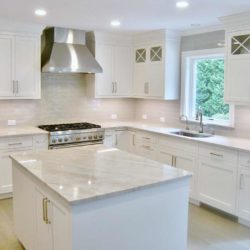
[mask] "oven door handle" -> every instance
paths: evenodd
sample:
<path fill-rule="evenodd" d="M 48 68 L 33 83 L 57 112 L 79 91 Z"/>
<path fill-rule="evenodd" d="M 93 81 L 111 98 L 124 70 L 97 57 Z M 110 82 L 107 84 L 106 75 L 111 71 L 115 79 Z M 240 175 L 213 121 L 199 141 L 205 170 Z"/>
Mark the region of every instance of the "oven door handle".
<path fill-rule="evenodd" d="M 61 144 L 59 145 L 49 145 L 49 147 L 47 148 L 52 149 L 59 149 L 63 148 L 78 147 L 92 145 L 103 144 L 103 140 L 99 140 L 97 141 L 90 142 L 76 143 Z"/>

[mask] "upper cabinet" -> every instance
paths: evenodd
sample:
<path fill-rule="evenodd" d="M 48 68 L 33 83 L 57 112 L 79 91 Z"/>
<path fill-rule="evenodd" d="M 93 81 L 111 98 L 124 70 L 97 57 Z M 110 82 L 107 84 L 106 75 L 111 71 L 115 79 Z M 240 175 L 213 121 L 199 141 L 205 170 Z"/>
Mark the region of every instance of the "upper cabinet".
<path fill-rule="evenodd" d="M 225 102 L 229 103 L 240 104 L 238 105 L 250 104 L 250 70 L 249 72 L 250 64 L 250 13 L 244 13 L 246 14 L 237 15 L 221 18 L 221 20 L 224 24 L 226 29 L 226 40 L 225 71 L 225 91 L 224 96 Z"/>
<path fill-rule="evenodd" d="M 40 98 L 40 57 L 40 35 L 33 36 L 16 34 L 0 34 L 0 99 L 36 99 Z"/>
<path fill-rule="evenodd" d="M 115 35 L 107 33 L 102 33 L 96 32 L 94 38 L 89 35 L 86 39 L 92 39 L 92 47 L 90 44 L 89 46 L 92 50 L 94 52 L 96 60 L 98 61 L 102 68 L 104 72 L 88 76 L 88 81 L 92 96 L 93 94 L 97 98 L 129 97 L 131 96 L 132 82 L 132 39 L 127 36 L 123 35 Z"/>
<path fill-rule="evenodd" d="M 174 100 L 179 98 L 180 70 L 180 37 L 175 33 L 162 30 L 142 34 L 134 36 L 134 50 L 133 63 L 134 67 L 133 88 L 133 96 L 140 98 L 159 99 Z"/>

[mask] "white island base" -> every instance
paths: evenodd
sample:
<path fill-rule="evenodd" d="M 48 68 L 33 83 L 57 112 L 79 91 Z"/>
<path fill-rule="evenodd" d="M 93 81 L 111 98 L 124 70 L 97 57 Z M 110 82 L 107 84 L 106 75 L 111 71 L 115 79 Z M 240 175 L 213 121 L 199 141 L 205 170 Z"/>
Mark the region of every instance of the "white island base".
<path fill-rule="evenodd" d="M 19 240 L 27 250 L 183 250 L 187 249 L 188 198 L 189 182 L 190 176 L 182 177 L 150 185 L 107 195 L 104 197 L 94 198 L 73 202 L 68 202 L 49 186 L 31 173 L 18 162 L 13 159 L 13 176 L 14 190 L 13 199 L 15 232 Z"/>

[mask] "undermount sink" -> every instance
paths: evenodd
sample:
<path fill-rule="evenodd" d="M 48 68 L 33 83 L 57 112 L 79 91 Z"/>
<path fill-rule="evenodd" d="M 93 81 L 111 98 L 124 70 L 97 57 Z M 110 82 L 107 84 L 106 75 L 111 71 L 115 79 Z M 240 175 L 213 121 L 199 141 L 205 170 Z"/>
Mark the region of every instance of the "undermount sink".
<path fill-rule="evenodd" d="M 170 132 L 173 134 L 186 137 L 201 138 L 211 137 L 213 136 L 212 134 L 204 133 L 200 133 L 188 131 L 184 131 L 180 130 L 181 131 Z"/>

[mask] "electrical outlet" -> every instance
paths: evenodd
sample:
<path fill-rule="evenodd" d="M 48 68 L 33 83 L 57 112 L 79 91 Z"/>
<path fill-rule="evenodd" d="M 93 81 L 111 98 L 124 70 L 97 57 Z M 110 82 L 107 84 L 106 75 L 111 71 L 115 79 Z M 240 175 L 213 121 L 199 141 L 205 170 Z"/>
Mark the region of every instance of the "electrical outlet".
<path fill-rule="evenodd" d="M 16 120 L 8 120 L 8 126 L 16 126 Z"/>
<path fill-rule="evenodd" d="M 165 117 L 160 117 L 160 122 L 165 123 Z"/>
<path fill-rule="evenodd" d="M 147 120 L 148 116 L 147 118 L 147 114 L 143 114 L 142 117 L 142 119 Z"/>
<path fill-rule="evenodd" d="M 116 120 L 118 118 L 117 114 L 111 114 L 111 119 Z"/>

